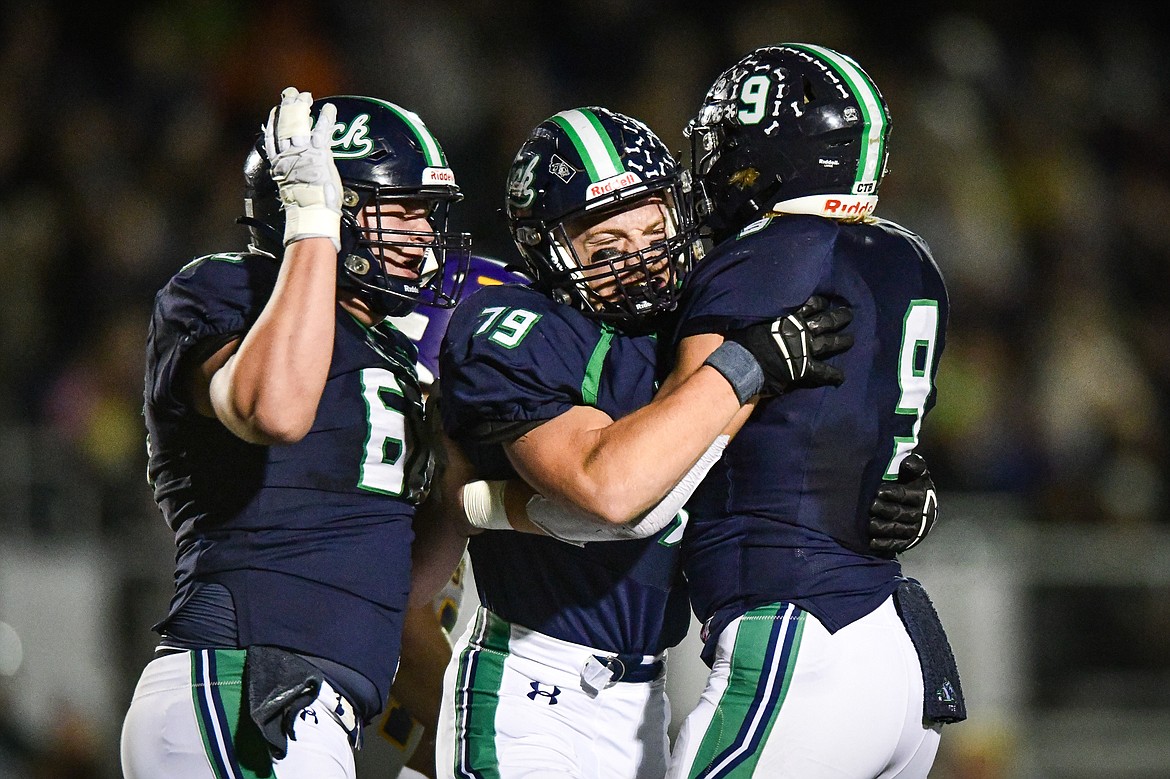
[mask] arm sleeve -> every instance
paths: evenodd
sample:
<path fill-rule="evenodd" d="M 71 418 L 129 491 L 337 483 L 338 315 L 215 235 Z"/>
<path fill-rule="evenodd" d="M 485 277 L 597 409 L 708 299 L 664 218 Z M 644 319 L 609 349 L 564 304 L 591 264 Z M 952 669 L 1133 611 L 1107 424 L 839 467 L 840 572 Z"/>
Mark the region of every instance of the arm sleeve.
<path fill-rule="evenodd" d="M 650 537 L 663 529 L 674 519 L 713 465 L 719 459 L 729 440 L 728 436 L 720 435 L 687 473 L 659 503 L 635 521 L 622 525 L 603 523 L 579 510 L 553 502 L 538 494 L 529 499 L 526 509 L 529 520 L 553 537 L 577 545 L 589 542 L 639 539 Z"/>

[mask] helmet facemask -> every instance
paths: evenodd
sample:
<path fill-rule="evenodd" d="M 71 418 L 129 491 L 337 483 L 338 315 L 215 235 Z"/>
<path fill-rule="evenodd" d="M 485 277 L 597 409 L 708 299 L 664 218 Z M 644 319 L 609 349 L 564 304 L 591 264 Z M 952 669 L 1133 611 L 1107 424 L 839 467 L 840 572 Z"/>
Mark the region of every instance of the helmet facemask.
<path fill-rule="evenodd" d="M 681 282 L 692 265 L 693 231 L 685 229 L 674 190 L 666 189 L 642 197 L 596 214 L 583 214 L 556 224 L 546 230 L 544 243 L 548 248 L 548 265 L 559 270 L 543 279 L 547 285 L 559 291 L 562 297 L 588 314 L 604 319 L 639 319 L 672 310 L 676 306 Z M 616 245 L 578 250 L 573 239 L 589 227 L 625 211 L 631 212 L 646 206 L 656 207 L 661 220 L 660 226 L 654 225 L 655 238 L 645 247 L 624 251 Z"/>
<path fill-rule="evenodd" d="M 465 233 L 448 232 L 447 228 L 450 205 L 459 198 L 446 194 L 425 193 L 388 194 L 381 188 L 346 186 L 343 195 L 343 221 L 341 262 L 342 286 L 358 291 L 378 313 L 390 316 L 403 316 L 419 305 L 450 309 L 458 300 L 470 256 L 470 237 Z M 404 229 L 402 217 L 385 214 L 391 203 L 401 207 L 389 209 L 399 214 L 423 207 L 429 229 Z"/>

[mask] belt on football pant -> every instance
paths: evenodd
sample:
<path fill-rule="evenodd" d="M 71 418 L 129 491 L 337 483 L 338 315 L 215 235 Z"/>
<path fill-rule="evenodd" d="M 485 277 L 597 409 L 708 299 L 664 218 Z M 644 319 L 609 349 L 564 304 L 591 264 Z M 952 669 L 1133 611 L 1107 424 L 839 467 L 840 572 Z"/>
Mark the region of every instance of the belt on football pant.
<path fill-rule="evenodd" d="M 661 673 L 665 665 L 664 660 L 660 657 L 631 654 L 620 654 L 616 655 L 593 655 L 605 667 L 609 669 L 612 675 L 611 682 L 643 683 L 655 680 Z"/>

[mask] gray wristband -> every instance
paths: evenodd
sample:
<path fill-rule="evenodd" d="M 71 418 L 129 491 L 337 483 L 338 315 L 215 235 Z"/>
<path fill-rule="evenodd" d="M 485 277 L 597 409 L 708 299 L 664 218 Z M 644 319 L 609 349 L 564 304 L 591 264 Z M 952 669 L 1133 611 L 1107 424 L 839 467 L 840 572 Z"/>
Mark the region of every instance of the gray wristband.
<path fill-rule="evenodd" d="M 764 385 L 764 373 L 758 362 L 748 349 L 734 341 L 726 341 L 713 351 L 703 364 L 711 366 L 726 378 L 735 392 L 741 406 L 761 391 Z"/>

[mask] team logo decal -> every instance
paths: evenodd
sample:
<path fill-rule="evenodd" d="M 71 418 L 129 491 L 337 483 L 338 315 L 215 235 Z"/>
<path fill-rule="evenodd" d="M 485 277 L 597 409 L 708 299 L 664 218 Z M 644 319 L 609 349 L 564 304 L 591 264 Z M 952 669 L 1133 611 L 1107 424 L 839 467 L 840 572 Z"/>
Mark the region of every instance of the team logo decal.
<path fill-rule="evenodd" d="M 538 696 L 543 697 L 548 699 L 548 705 L 557 705 L 556 697 L 562 692 L 556 685 L 551 686 L 551 691 L 541 689 L 541 683 L 535 681 L 530 683 L 532 691 L 526 694 L 531 700 L 535 701 Z"/>
<path fill-rule="evenodd" d="M 356 159 L 365 157 L 373 151 L 373 143 L 369 137 L 369 114 L 360 114 L 348 125 L 339 121 L 334 129 L 331 144 L 333 149 L 334 157 L 340 159 Z"/>
<path fill-rule="evenodd" d="M 575 170 L 565 161 L 557 155 L 554 154 L 549 165 L 549 172 L 556 176 L 563 182 L 567 184 L 575 174 Z"/>
<path fill-rule="evenodd" d="M 518 208 L 526 208 L 531 205 L 535 198 L 535 192 L 532 186 L 535 168 L 539 160 L 538 154 L 528 158 L 519 158 L 514 162 L 509 174 L 507 182 L 507 195 L 510 201 Z"/>

